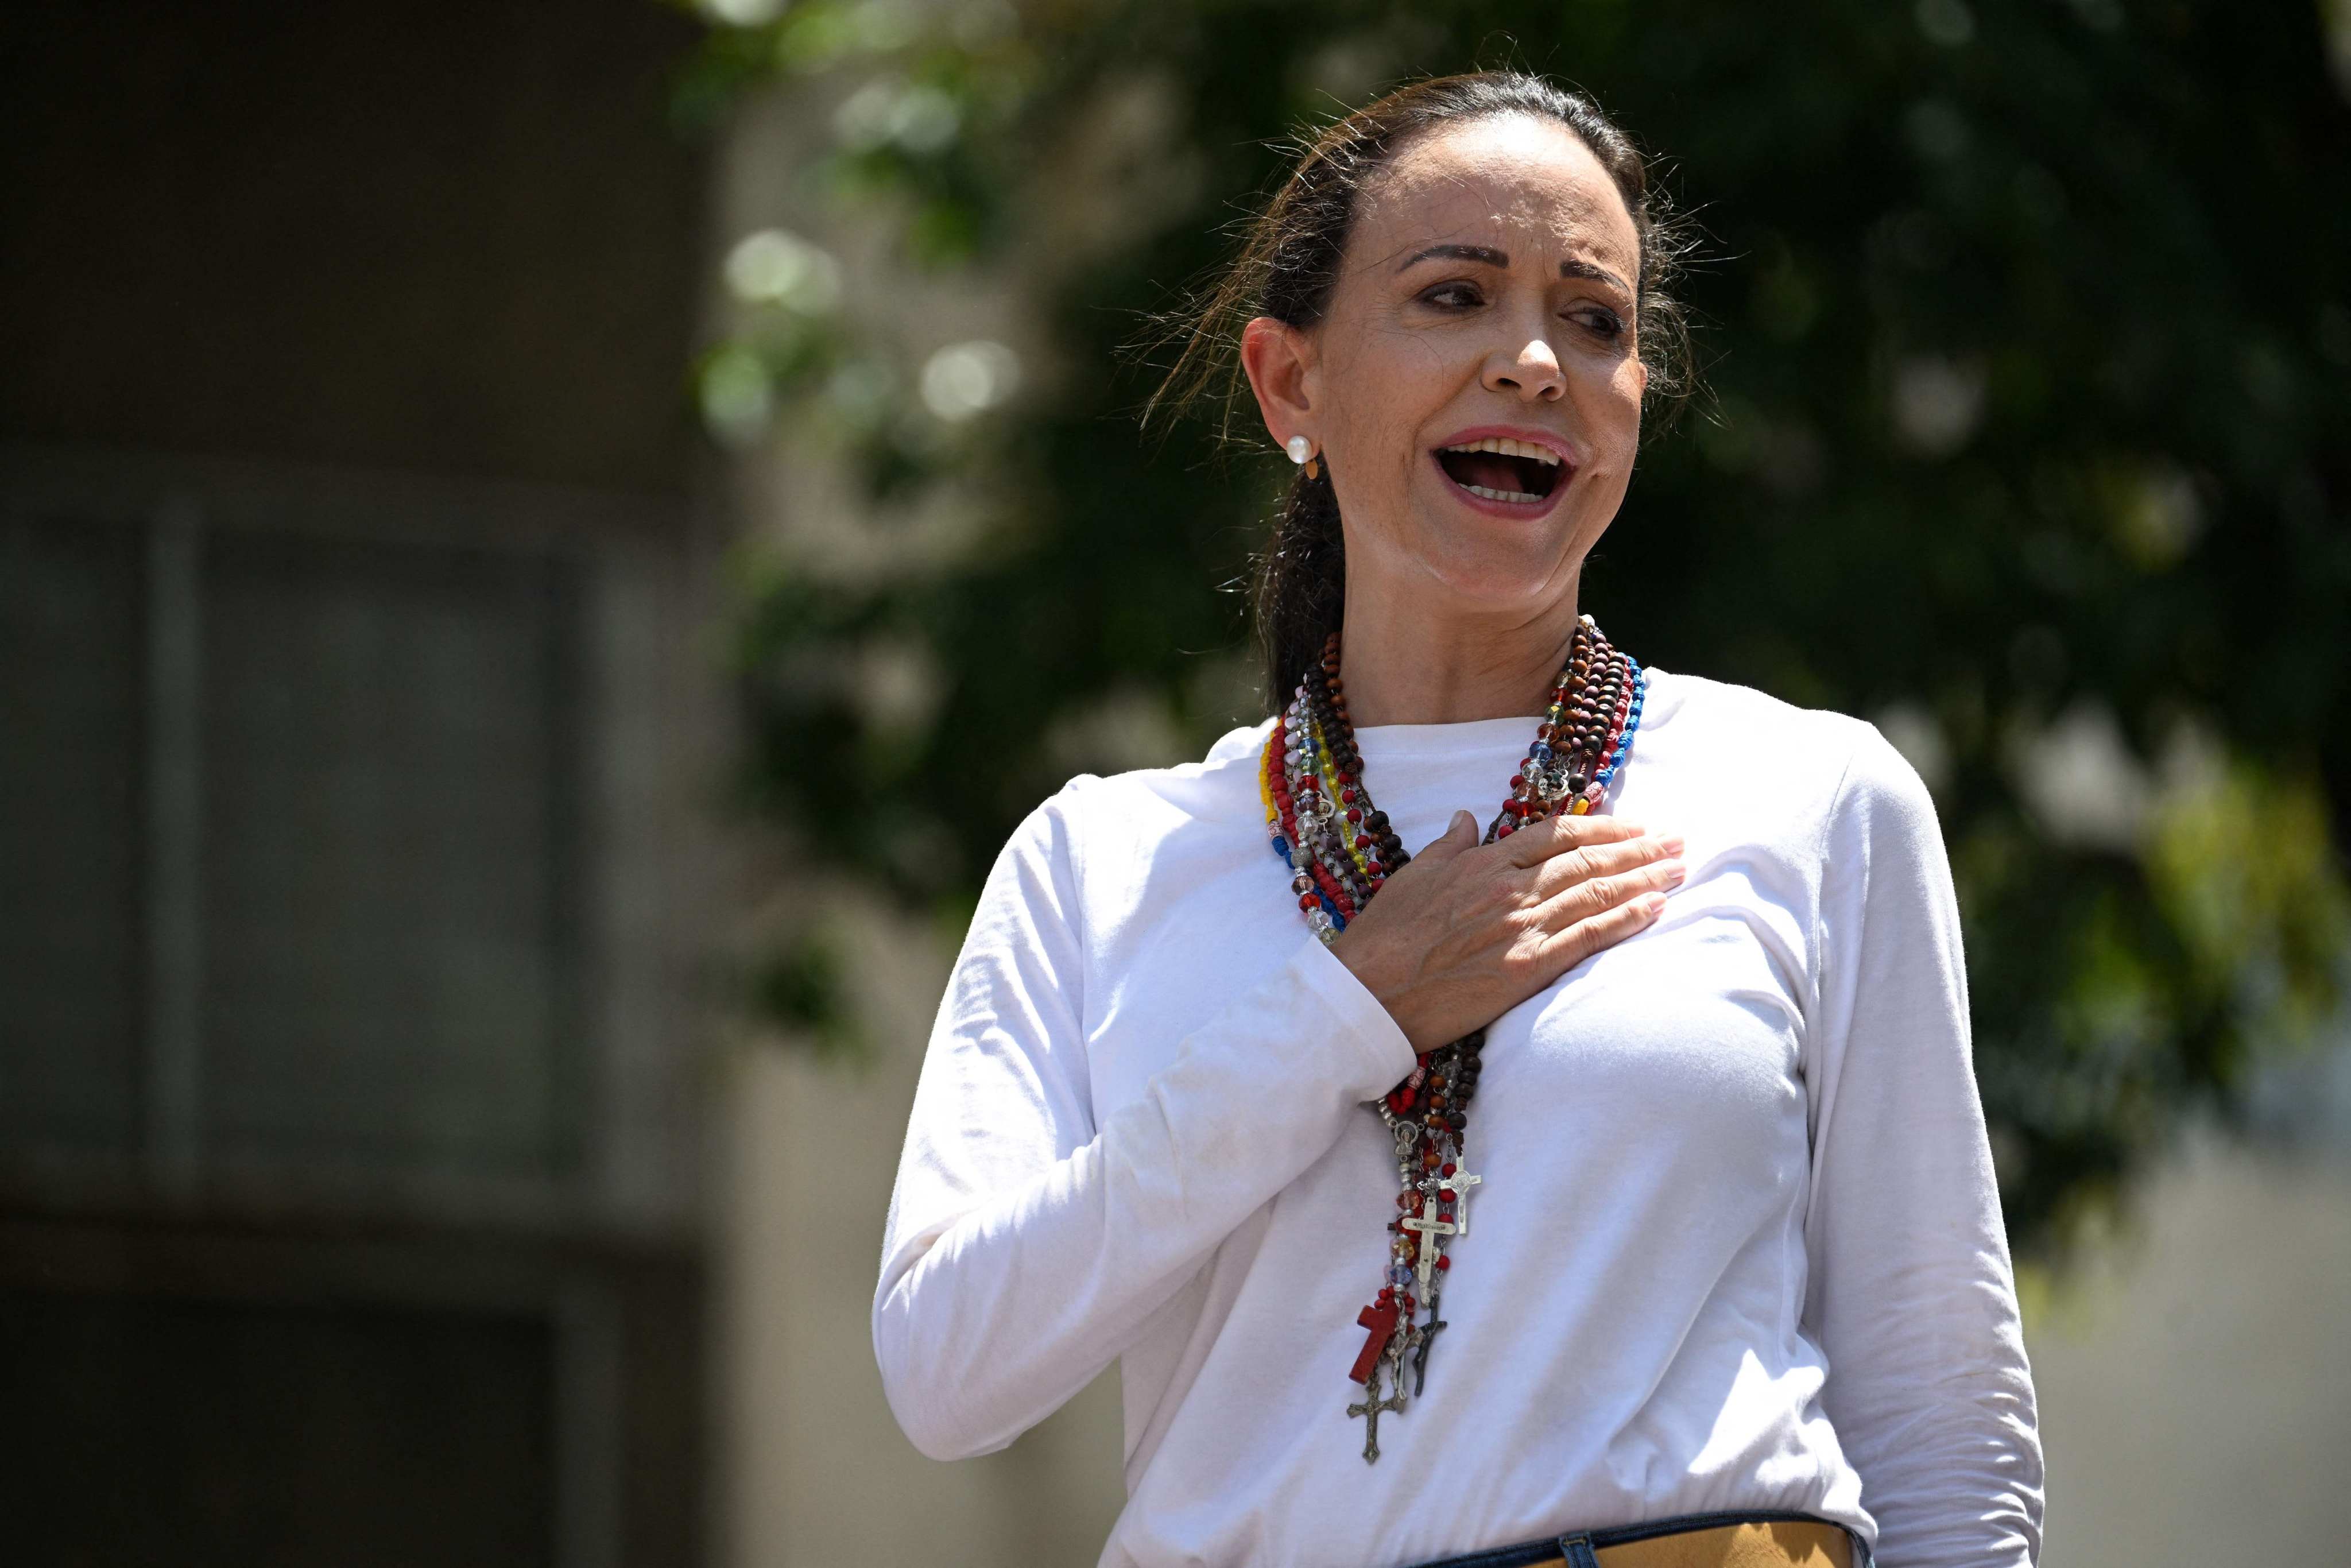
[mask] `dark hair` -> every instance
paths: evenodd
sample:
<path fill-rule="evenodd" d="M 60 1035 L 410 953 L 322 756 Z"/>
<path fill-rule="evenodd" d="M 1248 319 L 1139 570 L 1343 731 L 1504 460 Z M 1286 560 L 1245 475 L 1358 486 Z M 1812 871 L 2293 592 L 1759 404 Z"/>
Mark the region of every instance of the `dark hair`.
<path fill-rule="evenodd" d="M 1364 188 L 1415 139 L 1447 125 L 1498 115 L 1522 114 L 1565 125 L 1593 152 L 1624 199 L 1640 241 L 1635 334 L 1649 377 L 1644 401 L 1671 409 L 1686 399 L 1695 382 L 1682 309 L 1665 287 L 1689 243 L 1651 187 L 1648 161 L 1589 98 L 1528 73 L 1505 68 L 1425 79 L 1400 88 L 1325 128 L 1306 146 L 1272 199 L 1248 226 L 1240 253 L 1176 321 L 1169 337 L 1183 346 L 1165 379 L 1144 407 L 1146 424 L 1161 411 L 1213 400 L 1219 438 L 1229 441 L 1248 388 L 1238 349 L 1245 322 L 1261 314 L 1301 328 L 1319 321 L 1328 306 Z M 1315 480 L 1298 471 L 1268 543 L 1256 558 L 1252 598 L 1270 706 L 1275 711 L 1343 618 L 1344 550 L 1335 497 L 1325 463 Z"/>

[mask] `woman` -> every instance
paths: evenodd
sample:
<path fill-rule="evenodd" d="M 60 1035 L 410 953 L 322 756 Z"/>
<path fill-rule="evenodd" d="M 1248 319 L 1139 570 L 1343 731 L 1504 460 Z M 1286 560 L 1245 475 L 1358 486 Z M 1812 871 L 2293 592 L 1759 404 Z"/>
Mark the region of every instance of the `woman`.
<path fill-rule="evenodd" d="M 1400 1565 L 1446 1558 L 1656 1568 L 1683 1564 L 2017 1564 L 2038 1555 L 2042 1475 L 2034 1405 L 1970 1050 L 1956 905 L 1930 802 L 1916 776 L 1869 726 L 1635 663 L 1578 613 L 1580 566 L 1623 502 L 1648 392 L 1666 390 L 1677 344 L 1640 158 L 1588 101 L 1514 72 L 1419 82 L 1331 127 L 1300 162 L 1190 339 L 1179 380 L 1234 349 L 1269 433 L 1301 464 L 1259 597 L 1280 712 L 1186 767 L 1074 780 L 1026 821 L 996 863 L 939 1013 L 893 1203 L 872 1326 L 890 1401 L 917 1447 L 942 1458 L 1004 1447 L 1116 1360 L 1123 1370 L 1128 1498 L 1104 1563 Z"/>

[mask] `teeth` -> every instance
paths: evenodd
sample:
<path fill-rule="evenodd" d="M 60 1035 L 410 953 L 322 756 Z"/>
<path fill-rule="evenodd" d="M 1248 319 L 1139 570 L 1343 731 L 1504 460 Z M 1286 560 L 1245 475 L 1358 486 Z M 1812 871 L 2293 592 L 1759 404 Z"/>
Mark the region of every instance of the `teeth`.
<path fill-rule="evenodd" d="M 1505 502 L 1524 503 L 1540 501 L 1542 497 L 1531 494 L 1511 491 L 1503 491 L 1479 485 L 1466 485 L 1461 486 L 1471 494 L 1486 498 Z"/>
<path fill-rule="evenodd" d="M 1551 466 L 1559 466 L 1560 458 L 1548 449 L 1539 445 L 1509 438 L 1489 437 L 1476 442 L 1448 446 L 1445 450 L 1462 453 L 1483 452 L 1531 459 Z"/>

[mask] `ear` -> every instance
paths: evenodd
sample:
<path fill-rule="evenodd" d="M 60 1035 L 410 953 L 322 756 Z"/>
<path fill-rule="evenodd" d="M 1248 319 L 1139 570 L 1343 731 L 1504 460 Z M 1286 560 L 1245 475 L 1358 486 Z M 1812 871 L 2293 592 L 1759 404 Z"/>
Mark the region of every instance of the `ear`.
<path fill-rule="evenodd" d="M 1304 434 L 1321 444 L 1319 433 L 1314 426 L 1322 411 L 1319 405 L 1319 377 L 1314 340 L 1307 332 L 1270 317 L 1259 316 L 1248 321 L 1241 335 L 1241 360 L 1268 431 L 1278 448 L 1294 434 Z"/>

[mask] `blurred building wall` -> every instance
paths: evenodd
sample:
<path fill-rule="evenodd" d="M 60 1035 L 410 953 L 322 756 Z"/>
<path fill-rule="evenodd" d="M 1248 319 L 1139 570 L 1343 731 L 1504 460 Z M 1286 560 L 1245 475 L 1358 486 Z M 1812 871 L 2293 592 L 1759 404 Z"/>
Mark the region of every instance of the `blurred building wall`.
<path fill-rule="evenodd" d="M 694 24 L 642 0 L 547 9 L 513 3 L 178 6 L 109 1 L 14 15 L 0 68 L 0 1560 L 45 1563 L 684 1564 L 705 1542 L 705 971 L 724 903 L 711 805 L 723 758 L 721 691 L 705 655 L 717 527 L 696 503 L 698 440 L 679 395 L 703 281 L 704 157 L 667 128 L 667 89 Z"/>
<path fill-rule="evenodd" d="M 2351 1359 L 2340 1353 L 2341 1328 L 2351 1320 L 2351 1042 L 2276 1068 L 2262 1087 L 2270 1106 L 2251 1142 L 2199 1131 L 2138 1195 L 2135 1221 L 2103 1246 L 2067 1289 L 2029 1316 L 2028 1339 L 2041 1403 L 2050 1490 L 2045 1568 L 2134 1568 L 2139 1564 L 2226 1560 L 2311 1563 L 2341 1561 L 2338 1479 L 2351 1465 Z"/>
<path fill-rule="evenodd" d="M 5 60 L 8 204 L 1 213 L 0 423 L 12 440 L 281 459 L 683 498 L 696 438 L 676 396 L 702 280 L 703 175 L 695 144 L 668 132 L 667 90 L 697 25 L 656 5 L 596 0 L 556 13 L 508 0 L 289 7 L 237 0 L 203 6 L 98 0 L 14 16 Z"/>

